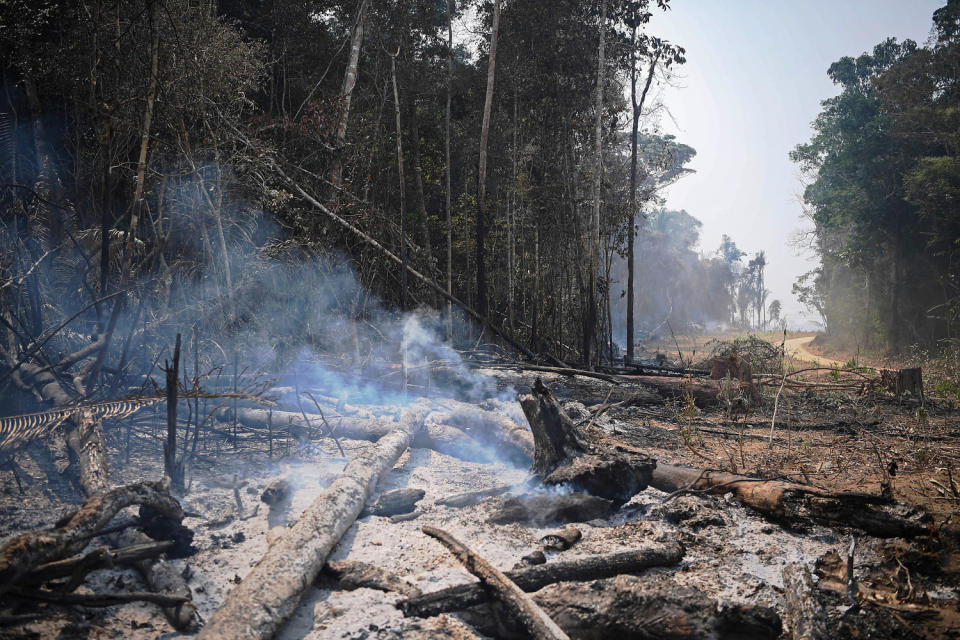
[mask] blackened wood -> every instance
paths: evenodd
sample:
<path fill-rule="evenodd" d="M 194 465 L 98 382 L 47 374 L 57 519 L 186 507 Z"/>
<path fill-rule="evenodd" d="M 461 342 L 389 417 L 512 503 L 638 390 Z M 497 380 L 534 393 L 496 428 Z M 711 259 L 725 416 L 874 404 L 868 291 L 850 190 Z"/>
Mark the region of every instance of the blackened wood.
<path fill-rule="evenodd" d="M 81 506 L 63 525 L 51 530 L 27 532 L 10 540 L 0 548 L 0 595 L 7 590 L 22 577 L 38 566 L 77 553 L 122 509 L 133 504 L 149 505 L 175 521 L 182 521 L 184 514 L 179 503 L 169 494 L 168 487 L 162 483 L 142 482 L 100 493 L 86 500 Z"/>
<path fill-rule="evenodd" d="M 78 568 L 85 565 L 91 570 L 122 564 L 132 563 L 147 558 L 155 557 L 173 547 L 173 542 L 167 541 L 156 542 L 151 540 L 149 543 L 132 545 L 118 549 L 111 549 L 105 546 L 97 547 L 88 553 L 40 565 L 18 582 L 23 585 L 38 585 L 48 581 L 73 575 Z"/>
<path fill-rule="evenodd" d="M 178 631 L 189 631 L 197 629 L 200 623 L 200 618 L 196 608 L 192 601 L 192 592 L 181 572 L 166 557 L 160 558 L 144 558 L 133 563 L 151 590 L 162 596 L 179 600 L 168 604 L 158 603 L 169 623 Z M 118 534 L 118 541 L 124 545 L 145 545 L 153 540 L 137 529 L 128 529 Z"/>
<path fill-rule="evenodd" d="M 552 562 L 525 569 L 507 572 L 507 576 L 524 591 L 533 592 L 553 583 L 567 581 L 587 581 L 605 578 L 625 573 L 633 573 L 657 566 L 668 566 L 678 563 L 684 555 L 683 547 L 675 542 L 650 548 L 589 556 Z M 405 600 L 396 604 L 406 616 L 428 617 L 463 609 L 488 601 L 490 596 L 485 587 L 478 583 L 459 585 Z"/>
<path fill-rule="evenodd" d="M 823 640 L 830 637 L 827 625 L 826 612 L 817 599 L 817 589 L 813 582 L 809 569 L 804 564 L 797 563 L 786 566 L 783 570 L 784 592 L 784 608 L 789 629 L 789 637 L 795 640 Z"/>
<path fill-rule="evenodd" d="M 545 484 L 562 485 L 622 504 L 638 492 L 646 488 L 656 462 L 644 452 L 612 437 L 597 428 L 579 429 L 561 408 L 556 397 L 538 378 L 531 389 L 532 393 L 520 397 L 520 403 L 532 431 L 534 442 L 534 472 L 541 475 Z"/>
<path fill-rule="evenodd" d="M 929 534 L 932 523 L 928 516 L 918 511 L 902 512 L 900 505 L 890 505 L 891 500 L 883 496 L 851 492 L 833 492 L 818 487 L 777 480 L 769 480 L 710 470 L 700 470 L 679 465 L 659 464 L 654 471 L 650 484 L 657 489 L 670 493 L 681 491 L 712 493 L 731 493 L 744 504 L 774 521 L 792 525 L 819 523 L 834 526 L 854 526 L 878 537 L 910 537 Z"/>
<path fill-rule="evenodd" d="M 370 588 L 390 592 L 396 592 L 408 598 L 420 596 L 421 592 L 418 588 L 403 580 L 391 572 L 364 562 L 345 560 L 347 561 L 332 561 L 327 563 L 322 572 L 337 580 L 343 589 L 350 590 L 361 588 Z"/>
<path fill-rule="evenodd" d="M 568 638 L 561 628 L 543 612 L 523 590 L 492 565 L 445 531 L 425 525 L 422 529 L 425 534 L 436 539 L 455 555 L 461 563 L 487 587 L 499 601 L 503 603 L 516 620 L 526 629 L 535 640 L 564 640 Z"/>

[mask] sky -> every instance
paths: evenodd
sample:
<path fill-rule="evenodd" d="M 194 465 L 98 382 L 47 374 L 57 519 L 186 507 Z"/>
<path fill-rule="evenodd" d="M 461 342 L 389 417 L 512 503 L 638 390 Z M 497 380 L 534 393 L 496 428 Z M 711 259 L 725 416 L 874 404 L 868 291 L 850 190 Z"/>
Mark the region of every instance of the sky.
<path fill-rule="evenodd" d="M 825 74 L 831 63 L 844 56 L 857 56 L 888 37 L 927 42 L 933 11 L 945 2 L 936 0 L 672 0 L 670 11 L 654 15 L 648 31 L 686 48 L 687 63 L 678 68 L 679 76 L 671 85 L 661 89 L 660 95 L 670 114 L 661 116 L 661 128 L 698 151 L 691 167 L 696 171 L 667 190 L 667 208 L 684 209 L 702 221 L 701 250 L 713 253 L 725 232 L 750 256 L 761 250 L 766 251 L 768 300 L 780 299 L 792 328 L 811 322 L 790 292 L 795 277 L 816 267 L 817 262 L 809 251 L 800 251 L 790 243 L 799 229 L 811 226 L 802 219 L 801 195 L 803 187 L 798 169 L 788 158 L 790 150 L 811 137 L 810 124 L 820 111 L 820 101 L 840 93 Z"/>

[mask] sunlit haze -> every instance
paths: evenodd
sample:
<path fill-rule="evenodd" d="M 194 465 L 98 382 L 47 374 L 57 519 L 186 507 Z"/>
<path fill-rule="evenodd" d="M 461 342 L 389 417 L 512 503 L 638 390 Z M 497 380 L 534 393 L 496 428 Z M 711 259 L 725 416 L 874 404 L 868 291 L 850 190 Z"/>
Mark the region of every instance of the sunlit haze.
<path fill-rule="evenodd" d="M 830 64 L 843 56 L 856 56 L 888 37 L 909 38 L 922 44 L 928 38 L 932 14 L 943 2 L 928 0 L 863 0 L 784 2 L 757 0 L 676 0 L 668 13 L 655 13 L 649 31 L 687 48 L 687 60 L 673 86 L 662 89 L 661 95 L 670 112 L 661 118 L 662 129 L 698 150 L 692 166 L 697 171 L 668 189 L 667 207 L 686 210 L 703 222 L 701 246 L 705 252 L 715 251 L 724 232 L 751 256 L 762 249 L 768 254 L 767 285 L 771 292 L 769 300 L 780 299 L 792 326 L 800 325 L 802 309 L 790 293 L 795 277 L 815 267 L 816 258 L 791 246 L 790 239 L 804 225 L 800 200 L 802 189 L 798 168 L 788 159 L 789 150 L 810 138 L 810 126 L 820 109 L 820 101 L 840 93 L 825 74 Z"/>

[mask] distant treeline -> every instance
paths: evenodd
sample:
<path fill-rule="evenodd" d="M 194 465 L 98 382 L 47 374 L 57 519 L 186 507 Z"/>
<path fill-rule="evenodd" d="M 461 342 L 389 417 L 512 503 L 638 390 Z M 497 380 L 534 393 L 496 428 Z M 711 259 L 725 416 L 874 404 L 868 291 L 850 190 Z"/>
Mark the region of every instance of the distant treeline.
<path fill-rule="evenodd" d="M 888 39 L 857 58 L 844 57 L 829 67 L 830 78 L 843 89 L 839 96 L 824 101 L 810 141 L 797 147 L 791 155 L 809 178 L 804 197 L 814 228 L 810 241 L 821 259 L 821 267 L 800 277 L 793 288 L 799 299 L 819 314 L 827 332 L 867 346 L 898 350 L 913 344 L 930 347 L 945 339 L 957 338 L 960 316 L 960 2 L 952 0 L 934 13 L 931 39 L 926 46 Z"/>

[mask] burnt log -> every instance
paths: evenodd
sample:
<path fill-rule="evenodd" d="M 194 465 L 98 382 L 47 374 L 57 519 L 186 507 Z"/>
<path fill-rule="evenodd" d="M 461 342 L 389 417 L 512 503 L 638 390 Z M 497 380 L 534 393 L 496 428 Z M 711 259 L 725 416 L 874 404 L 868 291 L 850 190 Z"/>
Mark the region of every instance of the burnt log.
<path fill-rule="evenodd" d="M 324 574 L 338 581 L 340 587 L 346 590 L 354 590 L 360 588 L 369 588 L 387 592 L 396 592 L 407 598 L 412 598 L 421 595 L 420 589 L 403 580 L 394 574 L 386 570 L 364 562 L 345 560 L 347 561 L 331 561 L 326 564 L 323 570 Z"/>
<path fill-rule="evenodd" d="M 814 584 L 811 573 L 805 565 L 798 563 L 787 565 L 783 570 L 784 590 L 784 608 L 790 637 L 794 640 L 824 640 L 831 637 L 828 628 L 826 612 L 823 607 L 817 600 L 817 588 Z"/>
<path fill-rule="evenodd" d="M 179 603 L 161 604 L 164 615 L 172 626 L 179 631 L 191 631 L 199 627 L 200 618 L 196 608 L 192 601 L 192 592 L 183 576 L 183 572 L 174 567 L 165 557 L 157 558 L 150 557 L 137 560 L 133 563 L 151 591 L 166 597 L 179 599 Z M 138 529 L 128 529 L 118 534 L 117 539 L 119 543 L 126 546 L 137 545 L 146 545 L 154 541 Z"/>
<path fill-rule="evenodd" d="M 165 483 L 141 482 L 97 494 L 88 499 L 62 523 L 52 530 L 33 531 L 14 537 L 0 548 L 0 594 L 5 593 L 19 580 L 38 566 L 76 554 L 122 509 L 134 504 L 147 505 L 180 523 L 185 515 L 179 503 L 169 493 L 169 487 Z"/>
<path fill-rule="evenodd" d="M 411 446 L 434 449 L 440 453 L 468 461 L 487 462 L 490 458 L 469 434 L 455 426 L 434 423 L 428 424 L 418 432 Z M 328 433 L 318 429 L 310 430 L 324 424 L 324 418 L 318 414 L 246 408 L 241 408 L 236 411 L 237 420 L 250 427 L 266 429 L 270 426 L 275 429 L 289 428 L 295 437 L 327 437 Z M 339 417 L 327 419 L 334 437 L 374 442 L 386 435 L 398 426 L 396 422 L 388 420 L 352 417 Z M 225 408 L 222 415 L 228 418 L 233 414 Z"/>
<path fill-rule="evenodd" d="M 507 576 L 525 592 L 534 592 L 554 583 L 570 581 L 590 581 L 628 573 L 635 573 L 652 567 L 673 565 L 679 562 L 684 554 L 683 547 L 675 542 L 648 548 L 582 557 L 567 560 L 555 561 L 524 569 L 507 572 Z M 468 608 L 489 601 L 490 595 L 484 586 L 478 582 L 451 587 L 398 602 L 397 607 L 407 616 L 429 617 Z"/>
<path fill-rule="evenodd" d="M 395 429 L 377 441 L 376 445 L 354 457 L 347 465 L 342 473 L 304 512 L 296 523 L 271 545 L 263 557 L 242 582 L 233 589 L 220 609 L 214 614 L 198 636 L 199 640 L 247 640 L 272 638 L 286 622 L 323 567 L 331 550 L 356 519 L 381 476 L 393 467 L 410 445 L 422 423 L 422 416 L 411 412 L 405 415 Z"/>
<path fill-rule="evenodd" d="M 544 549 L 558 551 L 563 551 L 568 549 L 578 542 L 582 537 L 581 531 L 575 527 L 570 526 L 563 529 L 547 535 L 543 537 L 540 541 Z"/>
<path fill-rule="evenodd" d="M 98 547 L 85 554 L 72 557 L 40 565 L 20 580 L 19 584 L 26 586 L 40 585 L 49 581 L 67 577 L 73 578 L 80 572 L 85 574 L 98 569 L 110 567 L 120 564 L 130 564 L 143 559 L 155 557 L 171 548 L 174 544 L 169 541 L 156 542 L 152 540 L 145 544 L 138 544 L 113 550 L 105 546 Z"/>
<path fill-rule="evenodd" d="M 710 598 L 693 588 L 678 585 L 671 580 L 662 580 L 651 584 L 645 579 L 626 574 L 593 583 L 565 583 L 552 585 L 536 593 L 533 598 L 572 638 L 586 640 L 617 638 L 621 640 L 646 640 L 650 638 L 661 638 L 671 640 L 689 640 L 707 638 L 750 640 L 774 639 L 780 637 L 781 621 L 772 609 L 758 606 L 727 604 Z M 482 633 L 486 627 L 478 627 Z"/>
<path fill-rule="evenodd" d="M 880 538 L 919 536 L 930 534 L 930 518 L 920 512 L 898 513 L 898 507 L 888 497 L 852 492 L 832 492 L 818 487 L 777 480 L 769 480 L 710 470 L 701 470 L 677 465 L 659 464 L 654 471 L 649 485 L 669 493 L 731 493 L 742 503 L 776 522 L 792 526 L 798 526 L 813 522 L 834 526 L 854 526 Z"/>
<path fill-rule="evenodd" d="M 508 498 L 486 521 L 492 524 L 507 524 L 521 522 L 540 526 L 555 523 L 584 522 L 609 516 L 618 507 L 613 501 L 584 493 L 572 493 L 568 494 L 540 494 Z"/>
<path fill-rule="evenodd" d="M 556 397 L 538 378 L 532 388 L 532 394 L 521 396 L 520 403 L 532 431 L 534 443 L 533 472 L 541 476 L 545 484 L 554 485 L 562 484 L 620 504 L 627 502 L 632 496 L 646 488 L 656 464 L 655 460 L 641 451 L 604 434 L 597 428 L 579 429 L 560 407 Z"/>
<path fill-rule="evenodd" d="M 488 489 L 467 492 L 456 494 L 437 500 L 435 504 L 437 505 L 461 508 L 474 505 L 490 497 L 498 496 L 508 492 L 512 488 L 509 486 L 501 486 Z"/>
<path fill-rule="evenodd" d="M 377 497 L 373 503 L 362 511 L 360 517 L 367 515 L 386 517 L 402 514 L 407 514 L 414 511 L 416 504 L 426 495 L 423 489 L 404 488 L 386 492 Z"/>
<path fill-rule="evenodd" d="M 505 575 L 488 562 L 445 531 L 425 525 L 422 529 L 425 534 L 437 540 L 455 555 L 462 564 L 485 585 L 498 600 L 535 640 L 568 640 L 568 636 L 563 631 L 528 595 Z"/>

